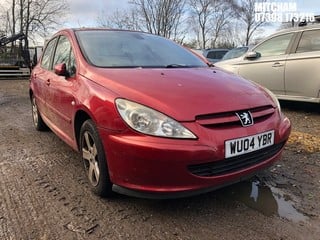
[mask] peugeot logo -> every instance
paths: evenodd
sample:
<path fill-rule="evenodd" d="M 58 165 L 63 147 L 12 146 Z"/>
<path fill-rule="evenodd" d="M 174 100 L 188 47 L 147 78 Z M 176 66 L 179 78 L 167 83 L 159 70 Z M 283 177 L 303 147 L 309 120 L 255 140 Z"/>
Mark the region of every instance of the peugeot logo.
<path fill-rule="evenodd" d="M 250 112 L 251 111 L 243 111 L 239 112 L 236 112 L 236 114 L 240 120 L 241 123 L 243 127 L 245 127 L 250 126 L 254 124 L 252 116 Z"/>

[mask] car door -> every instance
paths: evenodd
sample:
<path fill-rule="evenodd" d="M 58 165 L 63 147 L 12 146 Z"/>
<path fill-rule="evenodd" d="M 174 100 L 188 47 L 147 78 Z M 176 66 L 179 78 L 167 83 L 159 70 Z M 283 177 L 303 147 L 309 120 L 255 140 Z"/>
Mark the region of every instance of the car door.
<path fill-rule="evenodd" d="M 297 46 L 296 51 L 288 56 L 285 73 L 285 83 L 286 93 L 289 98 L 291 97 L 297 99 L 303 100 L 306 98 L 319 98 L 320 90 L 320 72 L 319 68 L 320 64 L 320 29 L 315 30 L 309 30 L 303 32 Z"/>
<path fill-rule="evenodd" d="M 74 95 L 76 83 L 76 63 L 74 53 L 70 42 L 67 36 L 61 35 L 58 40 L 55 52 L 53 59 L 53 70 L 59 64 L 65 64 L 66 70 L 67 75 L 60 76 L 54 72 L 54 77 L 51 78 L 48 85 L 49 90 L 48 95 L 46 99 L 46 103 L 49 111 L 48 117 L 53 126 L 56 133 L 62 137 L 65 141 L 70 142 L 74 139 L 73 122 L 75 99 Z"/>
<path fill-rule="evenodd" d="M 34 68 L 33 72 L 31 77 L 34 79 L 33 84 L 34 88 L 33 88 L 37 103 L 38 108 L 42 116 L 46 119 L 47 119 L 48 115 L 48 109 L 46 103 L 46 99 L 48 95 L 48 84 L 50 80 L 53 76 L 52 69 L 52 62 L 53 54 L 55 49 L 57 38 L 54 38 L 48 42 L 41 58 L 41 61 L 39 65 Z"/>
<path fill-rule="evenodd" d="M 258 83 L 274 92 L 276 94 L 281 95 L 285 94 L 284 74 L 285 72 L 287 54 L 289 46 L 293 39 L 293 33 L 289 33 L 287 34 L 279 35 L 266 40 L 254 48 L 253 51 L 257 53 L 257 57 L 253 58 L 245 58 L 238 66 L 238 74 L 246 78 Z"/>

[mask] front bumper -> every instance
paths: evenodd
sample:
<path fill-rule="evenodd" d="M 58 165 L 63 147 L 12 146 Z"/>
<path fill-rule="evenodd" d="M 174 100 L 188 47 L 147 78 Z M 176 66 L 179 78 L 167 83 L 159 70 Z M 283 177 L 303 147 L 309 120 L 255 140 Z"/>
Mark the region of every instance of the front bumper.
<path fill-rule="evenodd" d="M 109 130 L 101 129 L 99 131 L 105 147 L 110 178 L 113 183 L 115 191 L 129 195 L 147 198 L 159 198 L 182 197 L 208 192 L 221 187 L 227 185 L 243 180 L 268 167 L 274 163 L 281 155 L 284 144 L 287 140 L 291 131 L 290 122 L 286 117 L 282 117 L 280 122 L 275 126 L 274 119 L 270 119 L 266 122 L 258 124 L 252 127 L 232 129 L 219 129 L 211 130 L 205 129 L 195 123 L 186 123 L 185 127 L 198 134 L 199 140 L 180 140 L 153 137 L 142 135 L 128 131 L 127 133 L 115 134 L 110 134 Z M 195 174 L 190 170 L 190 166 L 222 162 L 224 159 L 224 140 L 250 135 L 266 131 L 275 129 L 275 144 L 280 146 L 275 153 L 263 160 L 244 167 L 238 168 L 233 171 L 218 175 L 208 176 L 200 176 Z"/>

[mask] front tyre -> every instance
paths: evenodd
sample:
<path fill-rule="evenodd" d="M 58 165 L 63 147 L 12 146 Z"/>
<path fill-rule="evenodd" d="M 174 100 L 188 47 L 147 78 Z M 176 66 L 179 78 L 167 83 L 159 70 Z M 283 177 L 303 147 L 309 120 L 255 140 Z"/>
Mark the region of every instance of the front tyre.
<path fill-rule="evenodd" d="M 83 123 L 80 132 L 80 148 L 84 165 L 85 171 L 87 175 L 92 191 L 96 194 L 102 197 L 112 196 L 112 184 L 109 177 L 106 158 L 103 146 L 99 136 L 96 128 L 92 120 L 88 120 Z"/>

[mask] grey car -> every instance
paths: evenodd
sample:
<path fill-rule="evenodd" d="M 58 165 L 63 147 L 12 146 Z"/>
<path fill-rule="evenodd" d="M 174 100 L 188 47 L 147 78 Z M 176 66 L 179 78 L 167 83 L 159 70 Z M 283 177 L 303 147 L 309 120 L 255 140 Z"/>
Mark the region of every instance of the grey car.
<path fill-rule="evenodd" d="M 312 25 L 314 26 L 303 27 L 284 30 L 272 35 L 254 47 L 242 56 L 232 59 L 218 62 L 214 65 L 237 74 L 245 78 L 256 82 L 272 91 L 279 99 L 309 102 L 320 103 L 320 25 Z"/>

